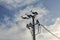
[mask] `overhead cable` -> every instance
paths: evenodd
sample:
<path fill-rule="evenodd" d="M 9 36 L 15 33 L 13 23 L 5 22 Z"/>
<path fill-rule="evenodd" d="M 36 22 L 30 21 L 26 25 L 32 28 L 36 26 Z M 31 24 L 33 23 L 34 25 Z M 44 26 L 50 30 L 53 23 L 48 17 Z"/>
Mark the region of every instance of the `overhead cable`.
<path fill-rule="evenodd" d="M 59 37 L 53 33 L 44 26 L 40 24 L 44 29 L 57 38 L 60 39 L 60 37 Z"/>

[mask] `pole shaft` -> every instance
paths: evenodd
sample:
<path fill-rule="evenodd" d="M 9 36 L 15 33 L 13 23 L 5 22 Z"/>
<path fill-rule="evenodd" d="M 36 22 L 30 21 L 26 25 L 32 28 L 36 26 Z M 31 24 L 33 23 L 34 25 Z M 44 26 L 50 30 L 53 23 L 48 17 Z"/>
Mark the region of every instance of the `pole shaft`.
<path fill-rule="evenodd" d="M 35 25 L 34 19 L 35 17 L 34 16 L 32 17 L 33 21 L 33 40 L 37 40 L 35 38 L 35 27 L 34 23 Z"/>

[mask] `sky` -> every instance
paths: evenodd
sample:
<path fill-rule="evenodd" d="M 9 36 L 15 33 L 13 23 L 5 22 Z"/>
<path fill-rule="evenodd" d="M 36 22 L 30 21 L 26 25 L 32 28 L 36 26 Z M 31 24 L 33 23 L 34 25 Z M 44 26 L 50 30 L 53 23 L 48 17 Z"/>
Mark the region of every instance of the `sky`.
<path fill-rule="evenodd" d="M 35 11 L 38 12 L 38 16 L 37 14 L 36 19 L 38 19 L 41 24 L 42 24 L 47 28 L 53 33 L 59 37 L 60 37 L 60 0 L 0 0 L 0 40 L 32 40 L 32 36 L 30 30 L 26 28 L 26 24 L 30 23 L 31 21 L 31 19 L 25 20 L 22 19 L 21 16 L 27 16 L 24 14 L 31 14 L 31 9 L 34 13 Z M 36 40 L 60 40 L 60 39 L 57 38 L 52 35 L 45 30 L 46 29 L 41 28 L 42 32 L 41 30 L 41 33 L 36 36 Z M 36 30 L 37 30 L 37 29 L 36 28 Z"/>

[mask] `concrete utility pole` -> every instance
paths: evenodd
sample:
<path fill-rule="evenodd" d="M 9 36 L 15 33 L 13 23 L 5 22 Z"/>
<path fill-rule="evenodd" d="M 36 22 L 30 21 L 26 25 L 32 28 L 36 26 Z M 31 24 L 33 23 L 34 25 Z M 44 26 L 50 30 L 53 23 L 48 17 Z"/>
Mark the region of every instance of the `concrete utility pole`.
<path fill-rule="evenodd" d="M 35 27 L 34 23 L 35 25 L 34 19 L 35 17 L 33 15 L 32 19 L 33 19 L 32 23 L 33 21 L 33 28 L 32 26 L 33 30 L 33 40 L 37 40 L 35 38 Z"/>
<path fill-rule="evenodd" d="M 38 25 L 38 27 L 40 26 L 40 24 L 38 20 L 37 19 L 35 24 L 35 18 L 37 14 L 38 16 L 38 13 L 37 12 L 33 12 L 31 11 L 33 15 L 27 15 L 26 13 L 27 17 L 20 16 L 24 19 L 27 19 L 32 18 L 32 23 L 27 24 L 26 26 L 29 30 L 30 29 L 32 28 L 33 34 L 32 32 L 33 40 L 36 40 L 35 35 L 35 25 L 39 24 Z M 39 31 L 39 27 L 38 29 L 38 31 Z"/>

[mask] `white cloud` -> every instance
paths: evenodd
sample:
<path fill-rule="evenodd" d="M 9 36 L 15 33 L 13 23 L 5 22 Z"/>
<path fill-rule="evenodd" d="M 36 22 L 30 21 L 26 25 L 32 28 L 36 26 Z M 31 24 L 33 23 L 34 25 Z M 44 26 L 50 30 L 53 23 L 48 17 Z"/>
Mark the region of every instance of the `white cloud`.
<path fill-rule="evenodd" d="M 40 5 L 34 6 L 36 7 L 29 5 L 31 6 L 27 6 L 24 10 L 20 10 L 15 16 L 15 19 L 12 21 L 10 21 L 8 17 L 5 17 L 4 22 L 5 20 L 5 25 L 3 22 L 0 26 L 1 26 L 0 31 L 0 40 L 32 40 L 31 34 L 29 30 L 25 27 L 27 23 L 31 22 L 31 20 L 24 20 L 20 17 L 22 16 L 25 16 L 25 13 L 30 14 L 32 13 L 29 11 L 33 10 L 31 11 L 37 11 L 39 14 L 36 19 L 39 19 L 39 21 L 42 16 L 47 14 L 48 12 L 48 11 L 44 6 L 43 9 Z M 36 2 L 36 0 L 25 0 L 27 1 L 21 0 L 4 0 L 6 1 L 2 0 L 3 1 L 7 3 L 8 4 L 12 5 L 13 7 L 17 7 L 18 4 L 18 7 L 21 6 L 29 4 Z M 48 31 L 42 30 L 42 33 L 41 34 L 37 36 L 37 40 L 60 40 L 56 38 L 47 32 Z M 60 18 L 57 18 L 56 22 L 54 23 L 56 24 L 51 25 L 48 27 L 46 27 L 58 36 L 60 35 L 60 30 L 59 32 L 60 28 L 59 25 L 60 27 L 59 23 L 60 25 Z M 6 29 L 9 25 L 11 27 L 7 29 Z M 19 5 L 19 3 L 20 3 L 20 4 Z M 7 25 L 8 25 L 8 26 L 7 27 Z"/>
<path fill-rule="evenodd" d="M 38 19 L 40 15 L 41 18 L 43 14 L 44 16 L 48 11 L 47 12 L 46 8 L 43 8 L 39 6 L 33 7 L 35 6 L 27 6 L 24 10 L 20 10 L 20 12 L 18 12 L 15 16 L 15 17 L 14 21 L 10 21 L 8 17 L 5 17 L 4 21 L 5 19 L 5 25 L 3 22 L 1 25 L 2 28 L 0 28 L 0 32 L 1 30 L 0 35 L 0 39 L 3 40 L 32 40 L 32 37 L 30 31 L 25 27 L 27 23 L 32 22 L 30 21 L 32 20 L 25 20 L 25 21 L 20 17 L 25 15 L 25 13 L 30 14 L 32 13 L 29 11 L 33 10 L 31 11 L 35 11 L 39 12 L 39 16 L 36 18 Z M 7 29 L 6 29 L 9 25 L 11 27 Z M 30 22 L 28 22 L 28 21 L 29 21 Z M 7 27 L 7 25 L 8 25 L 8 26 Z"/>
<path fill-rule="evenodd" d="M 50 26 L 54 26 L 50 29 L 55 33 L 56 33 L 57 37 L 58 36 L 60 35 L 60 30 L 59 32 L 60 28 L 59 25 L 60 27 L 60 18 L 57 18 L 55 24 Z"/>
<path fill-rule="evenodd" d="M 3 2 L 8 5 L 8 8 L 12 8 L 10 7 L 11 5 L 13 9 L 14 8 L 23 7 L 21 6 L 32 4 L 40 0 L 0 0 L 2 2 Z"/>
<path fill-rule="evenodd" d="M 37 19 L 41 19 L 39 18 L 42 17 L 42 16 L 47 14 L 48 12 L 48 10 L 47 9 L 43 7 L 42 9 L 42 7 L 37 5 L 36 7 L 32 6 L 27 6 L 24 10 L 20 10 L 20 12 L 19 13 L 15 15 L 17 19 L 15 20 L 21 20 L 22 19 L 21 16 L 27 16 L 24 14 L 32 14 L 31 11 L 31 9 L 34 13 L 35 11 L 38 12 Z"/>
<path fill-rule="evenodd" d="M 42 40 L 46 39 L 44 40 L 60 40 L 60 39 L 59 39 L 60 37 L 60 18 L 57 18 L 54 24 L 47 27 L 48 29 L 49 30 L 54 34 L 59 37 L 59 38 L 58 38 L 55 37 L 48 32 L 44 29 L 42 27 L 42 31 L 41 34 L 40 34 L 36 37 L 41 40 Z"/>

